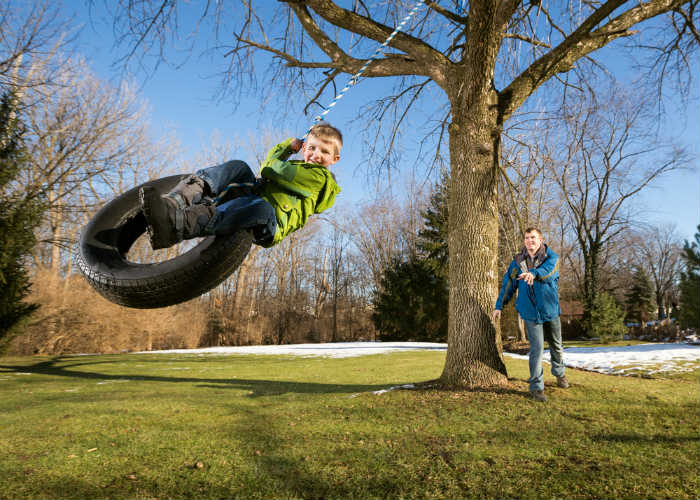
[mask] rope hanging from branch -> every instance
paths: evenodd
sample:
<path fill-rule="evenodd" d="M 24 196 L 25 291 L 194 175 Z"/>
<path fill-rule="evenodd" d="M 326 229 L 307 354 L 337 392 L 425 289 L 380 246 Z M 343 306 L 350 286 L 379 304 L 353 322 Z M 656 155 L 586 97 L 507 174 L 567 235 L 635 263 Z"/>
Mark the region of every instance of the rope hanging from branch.
<path fill-rule="evenodd" d="M 309 132 L 314 125 L 323 119 L 331 110 L 349 89 L 356 84 L 361 76 L 372 62 L 378 59 L 387 46 L 417 12 L 421 7 L 425 5 L 426 0 L 419 0 L 418 2 L 389 36 L 365 63 L 358 72 L 351 77 L 346 85 L 335 97 L 324 111 L 315 117 L 310 128 L 303 137 L 304 140 L 307 137 Z"/>

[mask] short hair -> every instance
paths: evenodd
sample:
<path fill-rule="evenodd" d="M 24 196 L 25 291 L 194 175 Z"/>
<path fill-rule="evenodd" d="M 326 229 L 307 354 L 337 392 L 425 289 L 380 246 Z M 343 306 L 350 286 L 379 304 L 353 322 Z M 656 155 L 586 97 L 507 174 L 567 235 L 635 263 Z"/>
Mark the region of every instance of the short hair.
<path fill-rule="evenodd" d="M 325 122 L 319 122 L 310 129 L 309 135 L 313 135 L 323 141 L 333 143 L 336 148 L 336 154 L 339 153 L 343 143 L 342 133 L 336 128 Z"/>
<path fill-rule="evenodd" d="M 541 231 L 537 228 L 535 227 L 529 227 L 524 231 L 523 236 L 529 233 L 535 232 L 539 234 L 540 239 L 543 239 L 543 235 Z"/>

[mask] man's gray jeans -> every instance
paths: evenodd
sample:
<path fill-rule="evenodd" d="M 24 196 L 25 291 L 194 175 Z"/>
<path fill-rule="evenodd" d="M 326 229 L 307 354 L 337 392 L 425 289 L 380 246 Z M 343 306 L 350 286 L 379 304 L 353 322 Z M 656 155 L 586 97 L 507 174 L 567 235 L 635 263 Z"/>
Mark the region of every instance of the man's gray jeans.
<path fill-rule="evenodd" d="M 550 321 L 539 324 L 531 321 L 525 320 L 525 324 L 530 345 L 529 358 L 530 379 L 528 381 L 530 385 L 530 391 L 537 391 L 544 390 L 542 359 L 544 348 L 544 340 L 547 339 L 550 348 L 551 368 L 551 373 L 556 377 L 560 377 L 564 376 L 563 347 L 561 333 L 561 327 L 560 318 L 558 317 Z"/>

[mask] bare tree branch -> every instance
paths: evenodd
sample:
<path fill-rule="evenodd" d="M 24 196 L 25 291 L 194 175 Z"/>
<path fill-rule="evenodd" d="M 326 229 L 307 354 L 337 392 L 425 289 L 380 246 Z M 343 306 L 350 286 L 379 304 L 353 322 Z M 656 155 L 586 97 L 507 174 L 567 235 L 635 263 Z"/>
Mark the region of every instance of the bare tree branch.
<path fill-rule="evenodd" d="M 552 166 L 551 172 L 559 187 L 559 191 L 567 206 L 583 260 L 585 278 L 582 282 L 585 309 L 588 315 L 599 288 L 600 274 L 606 249 L 630 225 L 630 215 L 624 211 L 630 201 L 654 180 L 672 170 L 687 167 L 691 157 L 682 149 L 664 144 L 653 136 L 644 124 L 644 115 L 650 108 L 644 101 L 633 102 L 621 88 L 608 91 L 608 102 L 595 102 L 591 99 L 579 99 L 575 106 L 573 102 L 565 119 L 567 135 L 561 139 L 568 147 Z"/>
<path fill-rule="evenodd" d="M 549 43 L 543 42 L 531 37 L 529 37 L 515 33 L 506 33 L 502 36 L 507 39 L 514 39 L 526 42 L 533 45 L 547 48 L 551 48 L 551 45 Z"/>
<path fill-rule="evenodd" d="M 468 16 L 461 16 L 441 6 L 437 3 L 433 1 L 427 1 L 426 4 L 429 8 L 440 14 L 449 20 L 457 24 L 462 25 L 466 25 L 468 21 Z"/>
<path fill-rule="evenodd" d="M 342 8 L 330 0 L 306 0 L 302 3 L 310 6 L 318 15 L 335 26 L 374 40 L 382 44 L 395 29 L 368 18 Z M 431 65 L 442 66 L 448 63 L 439 51 L 435 49 L 423 40 L 416 38 L 401 31 L 396 36 L 389 45 L 410 55 L 414 58 Z M 299 0 L 289 0 L 289 3 L 298 3 Z"/>
<path fill-rule="evenodd" d="M 635 33 L 630 28 L 643 21 L 657 16 L 674 8 L 678 8 L 686 2 L 679 0 L 649 1 L 623 12 L 600 27 L 595 29 L 600 23 L 626 2 L 622 0 L 610 0 L 595 11 L 570 35 L 551 51 L 536 61 L 499 94 L 500 104 L 504 118 L 508 117 L 543 83 L 557 73 L 569 71 L 575 61 L 600 48 L 617 38 L 630 36 Z"/>

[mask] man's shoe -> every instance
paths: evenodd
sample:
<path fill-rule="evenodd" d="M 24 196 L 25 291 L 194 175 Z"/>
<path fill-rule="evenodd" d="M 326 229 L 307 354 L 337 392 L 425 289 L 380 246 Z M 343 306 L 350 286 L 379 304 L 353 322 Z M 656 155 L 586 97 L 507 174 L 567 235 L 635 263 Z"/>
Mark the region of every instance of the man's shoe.
<path fill-rule="evenodd" d="M 530 394 L 531 398 L 537 401 L 542 402 L 546 402 L 547 400 L 543 390 L 539 390 L 537 391 L 530 391 Z"/>
<path fill-rule="evenodd" d="M 563 377 L 557 377 L 557 383 L 558 387 L 563 388 L 567 388 L 570 386 L 569 385 L 568 381 L 565 376 L 561 376 Z"/>
<path fill-rule="evenodd" d="M 140 201 L 143 213 L 145 217 L 151 246 L 155 250 L 169 247 L 184 240 L 208 234 L 208 230 L 216 211 L 215 207 L 201 204 L 186 205 L 182 199 L 168 195 L 162 196 L 153 187 L 145 186 L 139 190 Z"/>

